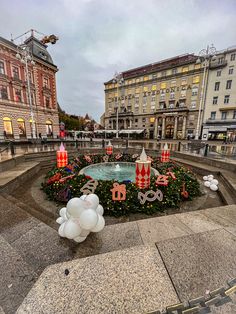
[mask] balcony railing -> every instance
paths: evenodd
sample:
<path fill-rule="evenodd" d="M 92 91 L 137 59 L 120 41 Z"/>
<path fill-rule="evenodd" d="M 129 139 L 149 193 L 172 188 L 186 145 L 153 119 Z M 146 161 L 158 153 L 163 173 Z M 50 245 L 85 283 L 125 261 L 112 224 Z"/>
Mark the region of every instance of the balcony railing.
<path fill-rule="evenodd" d="M 206 120 L 206 123 L 209 124 L 227 124 L 232 123 L 236 124 L 236 119 L 230 118 L 232 119 L 212 119 L 210 118 Z"/>
<path fill-rule="evenodd" d="M 219 63 L 218 61 L 213 62 L 213 61 L 211 62 L 209 68 L 212 69 L 222 68 L 226 66 L 227 64 L 227 60 L 225 60 Z"/>
<path fill-rule="evenodd" d="M 118 115 L 121 116 L 130 116 L 134 114 L 133 111 L 125 111 L 127 112 L 122 111 L 118 111 Z M 117 113 L 116 110 L 114 112 L 110 113 L 110 116 L 116 116 Z"/>
<path fill-rule="evenodd" d="M 174 112 L 181 112 L 189 110 L 190 109 L 186 106 L 184 106 L 182 107 L 166 108 L 159 108 L 155 111 L 159 113 Z"/>

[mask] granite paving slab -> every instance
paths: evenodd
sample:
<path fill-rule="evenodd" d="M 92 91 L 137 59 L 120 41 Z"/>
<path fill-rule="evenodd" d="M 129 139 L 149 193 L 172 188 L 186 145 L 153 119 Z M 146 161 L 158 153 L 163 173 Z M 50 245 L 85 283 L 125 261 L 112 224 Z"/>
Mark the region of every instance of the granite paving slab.
<path fill-rule="evenodd" d="M 14 249 L 22 256 L 27 263 L 31 265 L 35 272 L 40 272 L 47 266 L 59 262 L 68 260 L 72 258 L 72 252 L 70 247 L 74 245 L 72 242 L 59 237 L 58 232 L 43 223 L 39 223 L 37 226 L 31 229 L 20 237 L 15 241 L 11 244 Z"/>
<path fill-rule="evenodd" d="M 183 301 L 201 296 L 204 296 L 207 290 L 213 290 L 222 286 L 229 280 L 236 277 L 236 237 L 231 233 L 223 229 L 218 229 L 210 231 L 177 238 L 157 243 L 157 247 L 178 294 L 179 298 Z"/>
<path fill-rule="evenodd" d="M 226 227 L 236 225 L 236 205 L 227 205 L 229 206 L 224 206 L 206 209 L 198 212 L 208 217 L 213 221 Z"/>
<path fill-rule="evenodd" d="M 0 282 L 0 305 L 6 314 L 13 314 L 21 303 L 24 298 L 32 286 L 37 277 L 33 271 L 33 270 L 11 246 L 4 238 L 0 236 L 0 244 L 1 250 L 0 267 L 1 271 Z"/>
<path fill-rule="evenodd" d="M 189 227 L 194 233 L 204 232 L 206 231 L 218 229 L 223 227 L 219 224 L 213 221 L 208 217 L 198 212 L 188 212 L 190 213 L 185 213 L 177 214 L 175 215 L 177 219 L 178 219 L 183 223 Z"/>
<path fill-rule="evenodd" d="M 84 257 L 113 251 L 127 248 L 143 244 L 143 242 L 139 230 L 138 226 L 136 222 L 127 222 L 129 223 L 124 223 L 113 225 L 106 226 L 101 232 L 97 233 L 91 233 L 84 242 L 78 245 L 75 249 L 76 253 L 75 252 L 75 257 Z"/>
<path fill-rule="evenodd" d="M 189 228 L 178 219 L 177 219 L 175 215 L 169 215 L 171 216 L 166 216 L 141 220 L 137 221 L 138 226 L 141 234 L 142 239 L 144 244 L 153 245 L 157 242 L 172 238 L 178 237 L 192 233 L 192 230 Z"/>
<path fill-rule="evenodd" d="M 123 313 L 132 314 L 146 313 L 158 309 L 164 309 L 167 305 L 175 303 L 179 301 L 159 254 L 154 247 L 137 246 L 127 249 L 93 256 L 51 266 L 44 271 L 17 311 L 18 314 L 35 313 L 33 314 L 43 313 L 51 314 L 53 313 L 105 314 Z M 65 269 L 68 269 L 69 275 L 65 276 Z"/>

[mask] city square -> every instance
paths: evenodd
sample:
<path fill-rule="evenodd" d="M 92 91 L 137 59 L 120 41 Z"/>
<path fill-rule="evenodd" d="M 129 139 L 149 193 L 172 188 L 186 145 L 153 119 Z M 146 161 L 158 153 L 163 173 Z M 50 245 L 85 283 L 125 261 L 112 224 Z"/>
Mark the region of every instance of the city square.
<path fill-rule="evenodd" d="M 0 37 L 0 235 L 1 248 L 0 314 L 22 313 L 120 313 L 173 314 L 213 313 L 236 314 L 236 82 L 236 52 L 234 28 L 236 7 L 234 1 L 228 0 L 223 3 L 211 0 L 205 4 L 202 0 L 172 2 L 131 1 L 124 6 L 124 1 L 111 3 L 106 0 L 66 1 L 30 4 L 23 0 L 21 9 L 26 21 L 16 18 L 16 24 L 11 21 L 13 4 L 4 1 L 0 6 L 5 16 L 0 24 L 6 26 Z M 188 13 L 185 23 L 189 28 L 183 29 L 179 19 L 183 12 Z M 175 33 L 167 22 L 171 16 L 176 28 Z M 228 23 L 217 26 L 218 19 L 228 18 Z M 208 8 L 210 14 L 200 14 L 204 5 Z M 196 26 L 197 32 L 193 27 L 193 18 L 199 16 Z M 155 19 L 154 11 L 160 12 L 160 22 Z M 40 16 L 38 12 L 43 9 L 46 16 Z M 26 6 L 31 14 L 23 13 Z M 144 17 L 148 24 L 140 23 Z M 53 9 L 55 18 L 51 19 Z"/>

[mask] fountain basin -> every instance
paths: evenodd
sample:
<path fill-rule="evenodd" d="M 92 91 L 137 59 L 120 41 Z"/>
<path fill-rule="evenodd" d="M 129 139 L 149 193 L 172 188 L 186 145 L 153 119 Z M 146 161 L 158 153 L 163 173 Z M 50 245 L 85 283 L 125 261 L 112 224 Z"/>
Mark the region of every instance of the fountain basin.
<path fill-rule="evenodd" d="M 126 181 L 130 181 L 135 182 L 135 163 L 131 162 L 110 162 L 106 163 L 99 163 L 90 165 L 80 170 L 79 174 L 83 174 L 91 177 L 96 180 L 114 180 L 119 182 Z M 151 176 L 155 176 L 159 175 L 159 173 L 156 169 L 152 168 L 151 169 Z"/>

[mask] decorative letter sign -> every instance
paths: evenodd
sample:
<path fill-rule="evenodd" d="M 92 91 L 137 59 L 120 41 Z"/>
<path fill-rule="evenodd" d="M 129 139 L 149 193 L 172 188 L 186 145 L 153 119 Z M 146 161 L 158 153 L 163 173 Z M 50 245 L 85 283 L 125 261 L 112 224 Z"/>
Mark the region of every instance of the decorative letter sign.
<path fill-rule="evenodd" d="M 106 154 L 108 155 L 112 155 L 113 151 L 113 147 L 110 141 L 109 141 L 108 145 L 106 147 Z"/>
<path fill-rule="evenodd" d="M 161 162 L 169 162 L 170 160 L 170 149 L 169 151 L 168 146 L 169 145 L 165 144 L 163 149 L 161 153 Z"/>
<path fill-rule="evenodd" d="M 121 184 L 121 185 L 117 183 L 114 183 L 113 185 L 113 189 L 111 189 L 112 195 L 112 200 L 115 201 L 122 201 L 126 199 L 126 186 L 125 184 Z"/>
<path fill-rule="evenodd" d="M 57 153 L 57 166 L 58 168 L 67 166 L 68 162 L 68 156 L 67 152 L 64 147 L 63 144 L 64 143 L 61 143 L 60 148 L 59 152 L 58 150 Z"/>
<path fill-rule="evenodd" d="M 98 181 L 91 179 L 93 180 L 89 180 L 80 190 L 84 195 L 93 194 L 94 194 L 95 191 L 98 184 Z"/>
<path fill-rule="evenodd" d="M 148 188 L 150 184 L 151 165 L 151 161 L 147 160 L 147 156 L 145 152 L 144 147 L 143 150 L 140 156 L 140 160 L 136 160 L 136 185 L 141 189 Z"/>

